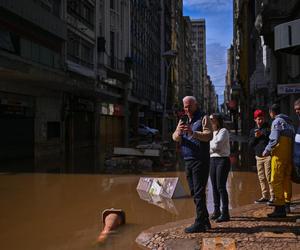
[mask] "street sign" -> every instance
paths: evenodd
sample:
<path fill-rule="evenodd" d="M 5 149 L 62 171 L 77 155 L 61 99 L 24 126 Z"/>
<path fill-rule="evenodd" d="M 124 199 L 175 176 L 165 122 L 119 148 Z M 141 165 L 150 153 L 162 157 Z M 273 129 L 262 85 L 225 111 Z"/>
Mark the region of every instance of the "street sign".
<path fill-rule="evenodd" d="M 277 93 L 280 94 L 299 94 L 300 92 L 300 83 L 296 83 L 298 84 L 281 84 L 277 85 Z"/>

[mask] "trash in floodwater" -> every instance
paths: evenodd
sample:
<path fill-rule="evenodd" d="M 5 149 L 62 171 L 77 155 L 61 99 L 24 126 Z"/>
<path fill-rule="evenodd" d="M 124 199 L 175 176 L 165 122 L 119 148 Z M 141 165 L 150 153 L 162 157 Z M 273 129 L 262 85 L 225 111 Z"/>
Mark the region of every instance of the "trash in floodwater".
<path fill-rule="evenodd" d="M 172 199 L 167 198 L 159 195 L 153 195 L 147 192 L 141 190 L 137 190 L 138 194 L 141 199 L 146 201 L 151 204 L 155 205 L 161 208 L 166 210 L 171 213 L 177 215 L 179 214 L 177 209 Z"/>

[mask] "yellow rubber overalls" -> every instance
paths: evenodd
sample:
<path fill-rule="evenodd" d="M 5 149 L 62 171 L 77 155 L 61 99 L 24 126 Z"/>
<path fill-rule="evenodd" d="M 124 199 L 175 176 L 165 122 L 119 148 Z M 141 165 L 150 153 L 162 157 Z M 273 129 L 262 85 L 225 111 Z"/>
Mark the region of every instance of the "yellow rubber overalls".
<path fill-rule="evenodd" d="M 272 151 L 271 156 L 272 154 L 271 163 L 271 184 L 274 190 L 275 198 L 275 202 L 274 202 L 276 206 L 281 206 L 286 203 L 290 203 L 292 194 L 291 172 L 292 170 L 292 144 L 293 142 L 291 138 L 284 136 L 280 136 L 279 141 L 275 147 Z"/>

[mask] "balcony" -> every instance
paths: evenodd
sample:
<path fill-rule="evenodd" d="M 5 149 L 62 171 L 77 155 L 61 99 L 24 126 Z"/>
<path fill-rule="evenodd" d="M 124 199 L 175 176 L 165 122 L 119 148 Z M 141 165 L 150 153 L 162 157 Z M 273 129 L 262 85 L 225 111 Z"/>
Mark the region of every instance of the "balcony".
<path fill-rule="evenodd" d="M 113 70 L 121 72 L 125 71 L 125 61 L 123 60 L 121 60 L 116 57 L 108 56 L 108 66 Z"/>
<path fill-rule="evenodd" d="M 48 32 L 66 41 L 66 23 L 58 17 L 45 10 L 45 9 L 31 1 L 17 0 L 0 0 L 0 7 L 16 15 L 21 17 Z"/>
<path fill-rule="evenodd" d="M 101 68 L 105 68 L 108 77 L 117 79 L 123 82 L 126 82 L 130 80 L 130 78 L 131 58 L 127 57 L 126 56 L 124 60 L 119 59 L 119 58 L 107 55 L 105 55 L 105 58 L 100 59 L 100 61 L 97 65 Z"/>

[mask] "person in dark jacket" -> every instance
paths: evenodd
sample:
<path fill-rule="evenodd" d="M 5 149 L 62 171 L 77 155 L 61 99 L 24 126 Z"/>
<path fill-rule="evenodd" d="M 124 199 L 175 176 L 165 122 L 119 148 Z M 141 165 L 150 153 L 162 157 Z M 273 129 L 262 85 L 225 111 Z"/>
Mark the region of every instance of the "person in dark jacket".
<path fill-rule="evenodd" d="M 182 156 L 184 160 L 186 173 L 188 184 L 196 206 L 196 218 L 194 224 L 184 229 L 186 233 L 192 233 L 203 232 L 211 228 L 206 203 L 206 189 L 209 173 L 210 154 L 209 151 L 210 147 L 208 142 L 213 138 L 212 128 L 209 117 L 200 111 L 195 97 L 191 96 L 187 96 L 183 98 L 183 105 L 187 120 L 180 119 L 176 129 L 172 136 L 173 140 L 180 143 Z"/>
<path fill-rule="evenodd" d="M 274 194 L 273 189 L 270 183 L 271 175 L 271 155 L 266 156 L 262 156 L 263 152 L 269 141 L 270 129 L 269 125 L 265 121 L 265 115 L 263 111 L 257 108 L 254 113 L 254 120 L 256 124 L 254 128 L 250 130 L 249 142 L 249 146 L 253 148 L 254 150 L 256 160 L 257 172 L 262 194 L 261 198 L 257 199 L 254 203 L 266 203 L 268 202 L 272 203 L 274 199 Z"/>

